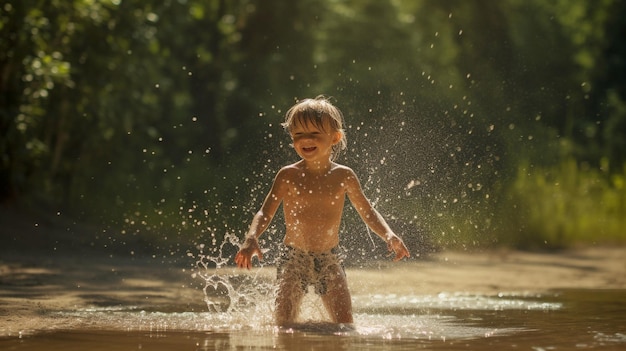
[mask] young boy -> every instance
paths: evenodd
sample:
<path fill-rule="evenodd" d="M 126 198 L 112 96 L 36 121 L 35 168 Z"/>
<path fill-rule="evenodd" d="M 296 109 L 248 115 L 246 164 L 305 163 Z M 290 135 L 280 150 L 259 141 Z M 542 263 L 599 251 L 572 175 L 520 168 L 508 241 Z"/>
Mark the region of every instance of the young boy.
<path fill-rule="evenodd" d="M 276 175 L 271 189 L 260 210 L 254 215 L 247 237 L 234 259 L 239 268 L 250 268 L 255 254 L 261 261 L 263 256 L 257 239 L 267 228 L 281 203 L 283 207 L 286 229 L 278 272 L 278 287 L 275 310 L 276 325 L 283 326 L 291 324 L 296 320 L 299 308 L 308 286 L 313 285 L 322 300 L 334 323 L 353 323 L 351 300 L 343 267 L 335 251 L 339 243 L 339 229 L 346 195 L 365 223 L 387 243 L 389 250 L 395 253 L 394 262 L 410 255 L 401 238 L 394 234 L 380 214 L 375 210 L 363 193 L 359 181 L 351 168 L 333 162 L 340 152 L 347 145 L 343 125 L 343 117 L 340 111 L 322 96 L 313 99 L 306 99 L 299 102 L 288 111 L 283 126 L 291 136 L 294 149 L 302 160 L 284 167 Z"/>

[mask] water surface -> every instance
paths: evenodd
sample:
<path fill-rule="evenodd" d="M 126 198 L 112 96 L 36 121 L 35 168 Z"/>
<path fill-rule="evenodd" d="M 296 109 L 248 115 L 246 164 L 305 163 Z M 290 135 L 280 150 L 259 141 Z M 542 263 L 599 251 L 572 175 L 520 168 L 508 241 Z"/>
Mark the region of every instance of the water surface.
<path fill-rule="evenodd" d="M 440 258 L 396 264 L 385 262 L 369 268 L 352 267 L 347 270 L 355 314 L 354 329 L 322 322 L 326 317 L 318 297 L 311 293 L 305 298 L 301 320 L 294 328 L 276 328 L 272 323 L 274 268 L 270 266 L 245 272 L 225 265 L 220 268 L 199 267 L 191 269 L 151 260 L 65 256 L 57 260 L 18 257 L 13 262 L 8 255 L 0 266 L 0 350 L 360 350 L 626 350 L 626 298 L 623 250 L 599 250 L 553 255 L 513 253 L 506 256 L 444 253 Z"/>
<path fill-rule="evenodd" d="M 246 314 L 251 311 L 225 312 L 191 312 L 171 311 L 176 306 L 168 306 L 169 312 L 149 311 L 132 306 L 104 307 L 65 312 L 48 312 L 48 318 L 59 326 L 49 330 L 0 339 L 0 349 L 5 350 L 173 350 L 231 350 L 254 349 L 265 350 L 410 350 L 421 349 L 444 350 L 626 350 L 626 290 L 563 290 L 534 296 L 520 295 L 479 296 L 460 293 L 403 296 L 391 294 L 385 295 L 378 294 L 354 296 L 355 316 L 355 328 L 351 329 L 312 320 L 304 321 L 295 328 L 275 328 L 269 318 Z M 308 297 L 305 308 L 310 317 L 322 311 L 316 311 L 315 297 Z"/>

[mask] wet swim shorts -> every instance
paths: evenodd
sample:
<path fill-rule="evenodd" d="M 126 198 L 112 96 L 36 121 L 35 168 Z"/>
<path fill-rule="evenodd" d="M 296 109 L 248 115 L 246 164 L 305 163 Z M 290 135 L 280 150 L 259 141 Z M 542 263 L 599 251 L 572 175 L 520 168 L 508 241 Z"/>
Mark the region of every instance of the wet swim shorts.
<path fill-rule="evenodd" d="M 281 249 L 280 259 L 277 268 L 277 277 L 279 281 L 282 279 L 299 279 L 305 293 L 310 285 L 314 286 L 315 292 L 319 295 L 324 295 L 328 290 L 329 283 L 333 280 L 336 275 L 346 276 L 342 265 L 342 261 L 338 254 L 337 248 L 327 252 L 317 253 L 308 252 L 288 246 L 283 246 Z"/>

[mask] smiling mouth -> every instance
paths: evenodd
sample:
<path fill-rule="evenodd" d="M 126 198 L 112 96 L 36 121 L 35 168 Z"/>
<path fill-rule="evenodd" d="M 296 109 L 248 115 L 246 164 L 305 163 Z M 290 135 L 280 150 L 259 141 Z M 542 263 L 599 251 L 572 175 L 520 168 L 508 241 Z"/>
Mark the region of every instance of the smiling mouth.
<path fill-rule="evenodd" d="M 311 152 L 315 150 L 317 148 L 314 146 L 310 147 L 303 147 L 302 150 L 306 152 Z"/>

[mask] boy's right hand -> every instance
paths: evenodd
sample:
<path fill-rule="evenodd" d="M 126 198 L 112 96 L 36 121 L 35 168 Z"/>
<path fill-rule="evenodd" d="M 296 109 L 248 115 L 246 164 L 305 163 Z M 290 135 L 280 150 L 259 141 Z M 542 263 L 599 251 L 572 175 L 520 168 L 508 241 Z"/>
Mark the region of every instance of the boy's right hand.
<path fill-rule="evenodd" d="M 398 236 L 394 235 L 387 243 L 389 251 L 395 253 L 395 257 L 392 261 L 398 261 L 406 257 L 410 257 L 410 254 L 402 239 Z"/>
<path fill-rule="evenodd" d="M 235 255 L 235 262 L 239 268 L 245 268 L 250 269 L 252 266 L 252 257 L 256 255 L 260 261 L 263 259 L 263 255 L 260 249 L 257 238 L 247 238 L 244 243 L 240 248 L 239 252 Z"/>

